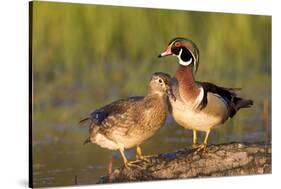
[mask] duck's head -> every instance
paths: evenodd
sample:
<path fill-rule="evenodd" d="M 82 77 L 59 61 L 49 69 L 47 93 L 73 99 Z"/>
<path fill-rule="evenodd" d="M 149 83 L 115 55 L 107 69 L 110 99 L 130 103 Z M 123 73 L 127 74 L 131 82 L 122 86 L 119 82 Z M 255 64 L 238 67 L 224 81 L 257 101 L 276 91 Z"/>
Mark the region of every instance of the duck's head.
<path fill-rule="evenodd" d="M 167 94 L 170 98 L 175 99 L 175 98 L 172 92 L 170 83 L 171 81 L 171 76 L 169 74 L 160 72 L 157 72 L 152 75 L 149 85 L 149 89 L 150 93 L 156 93 L 162 95 L 163 95 Z"/>
<path fill-rule="evenodd" d="M 177 56 L 179 60 L 179 64 L 184 66 L 188 66 L 193 65 L 194 67 L 194 71 L 196 72 L 198 68 L 199 64 L 199 51 L 197 47 L 194 42 L 189 39 L 184 38 L 180 37 L 175 37 L 177 38 L 173 38 L 169 43 L 168 46 L 165 51 L 160 54 L 159 54 L 158 58 L 172 55 Z"/>

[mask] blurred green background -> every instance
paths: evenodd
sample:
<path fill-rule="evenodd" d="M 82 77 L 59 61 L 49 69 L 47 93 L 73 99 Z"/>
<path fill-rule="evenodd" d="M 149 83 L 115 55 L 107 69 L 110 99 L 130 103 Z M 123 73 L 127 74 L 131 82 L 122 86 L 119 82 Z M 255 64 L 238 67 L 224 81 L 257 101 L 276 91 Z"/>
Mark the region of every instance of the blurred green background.
<path fill-rule="evenodd" d="M 157 71 L 166 72 L 173 75 L 177 66 L 177 59 L 173 57 L 158 59 L 157 55 L 164 49 L 171 38 L 178 36 L 190 38 L 197 44 L 200 50 L 200 66 L 196 76 L 198 80 L 212 82 L 222 86 L 235 87 L 242 87 L 241 96 L 252 99 L 256 102 L 252 109 L 242 110 L 231 120 L 211 133 L 209 143 L 216 143 L 239 141 L 271 141 L 271 16 L 261 16 L 184 11 L 105 6 L 42 2 L 35 2 L 32 9 L 33 13 L 32 22 L 32 61 L 33 103 L 32 138 L 34 186 L 53 186 L 96 183 L 99 177 L 107 173 L 108 163 L 113 158 L 113 168 L 123 165 L 118 153 L 101 148 L 93 144 L 82 146 L 83 142 L 88 135 L 88 128 L 78 127 L 78 121 L 93 110 L 110 102 L 117 99 L 137 95 L 145 95 L 148 81 L 153 73 Z M 144 154 L 152 154 L 168 152 L 191 145 L 192 137 L 192 132 L 182 129 L 170 119 L 164 127 L 151 139 L 143 145 Z M 127 156 L 134 160 L 134 151 L 129 150 Z"/>

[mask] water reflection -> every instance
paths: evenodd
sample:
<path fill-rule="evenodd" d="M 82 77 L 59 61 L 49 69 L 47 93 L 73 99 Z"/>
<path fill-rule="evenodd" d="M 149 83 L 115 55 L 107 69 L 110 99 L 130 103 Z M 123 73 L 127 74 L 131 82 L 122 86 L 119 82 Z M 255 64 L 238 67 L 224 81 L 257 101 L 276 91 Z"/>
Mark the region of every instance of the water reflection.
<path fill-rule="evenodd" d="M 80 185 L 96 183 L 100 177 L 108 173 L 108 169 L 112 160 L 113 169 L 122 165 L 122 162 L 118 151 L 111 151 L 101 148 L 94 144 L 90 144 L 83 146 L 82 144 L 88 133 L 87 128 L 80 128 L 76 125 L 50 125 L 41 138 L 35 135 L 33 144 L 34 160 L 33 173 L 35 186 L 54 186 L 79 184 Z M 225 124 L 218 128 L 213 130 L 210 135 L 210 143 L 220 143 L 236 141 L 241 141 L 252 142 L 265 140 L 264 128 L 261 124 L 261 118 L 254 115 L 249 115 L 250 109 L 244 112 L 242 111 L 238 114 L 237 119 L 230 120 Z M 181 148 L 191 146 L 192 136 L 192 132 L 181 128 L 169 120 L 167 124 L 151 139 L 142 145 L 145 154 L 152 154 L 165 153 L 169 156 L 167 152 L 171 152 Z M 129 159 L 135 159 L 135 151 L 132 149 L 125 152 Z M 204 133 L 199 133 L 199 140 L 203 141 Z M 35 129 L 35 132 L 41 132 Z"/>

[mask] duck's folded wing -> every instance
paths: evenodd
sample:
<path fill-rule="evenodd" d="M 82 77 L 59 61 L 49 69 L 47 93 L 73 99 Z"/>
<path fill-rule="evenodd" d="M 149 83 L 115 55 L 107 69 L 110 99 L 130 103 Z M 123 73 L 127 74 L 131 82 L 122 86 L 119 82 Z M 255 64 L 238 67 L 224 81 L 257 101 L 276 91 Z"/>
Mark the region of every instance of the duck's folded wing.
<path fill-rule="evenodd" d="M 205 108 L 208 102 L 207 95 L 208 91 L 209 92 L 219 95 L 222 98 L 229 104 L 232 100 L 233 98 L 237 96 L 235 92 L 236 90 L 240 90 L 240 88 L 231 88 L 221 87 L 211 83 L 207 82 L 197 82 L 198 85 L 202 87 L 204 91 L 204 95 L 202 100 L 199 105 L 200 110 L 201 109 Z"/>
<path fill-rule="evenodd" d="M 231 93 L 232 92 L 239 90 L 241 90 L 241 88 L 236 88 L 224 87 L 218 86 L 212 83 L 208 82 L 198 82 L 197 80 L 197 83 L 201 85 L 204 89 L 209 90 L 211 92 L 215 92 L 213 93 L 220 92 L 224 92 L 226 91 Z"/>
<path fill-rule="evenodd" d="M 92 112 L 88 117 L 81 120 L 80 122 L 87 121 L 85 120 L 90 120 L 94 123 L 99 126 L 103 126 L 105 125 L 101 123 L 104 123 L 110 115 L 110 117 L 116 117 L 117 115 L 121 115 L 127 112 L 129 107 L 136 102 L 143 99 L 145 97 L 138 96 L 134 96 L 136 97 L 125 98 L 127 99 L 122 99 L 115 101 L 111 103 Z"/>
<path fill-rule="evenodd" d="M 242 89 L 240 88 L 232 88 L 220 87 L 214 84 L 207 82 L 196 82 L 201 86 L 202 86 L 204 90 L 204 94 L 203 99 L 200 103 L 200 109 L 203 109 L 207 104 L 208 103 L 207 94 L 209 92 L 219 95 L 227 104 L 227 105 L 229 112 L 229 117 L 233 117 L 240 108 L 248 108 L 252 106 L 254 102 L 250 99 L 244 99 L 240 97 L 239 98 L 235 92 L 236 91 Z"/>

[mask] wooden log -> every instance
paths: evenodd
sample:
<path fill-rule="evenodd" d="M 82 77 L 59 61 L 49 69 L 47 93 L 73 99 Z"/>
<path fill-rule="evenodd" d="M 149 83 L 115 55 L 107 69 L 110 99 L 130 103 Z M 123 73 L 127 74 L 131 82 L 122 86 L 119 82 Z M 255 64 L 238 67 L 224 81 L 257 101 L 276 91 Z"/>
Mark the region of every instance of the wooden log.
<path fill-rule="evenodd" d="M 270 134 L 270 120 L 269 122 L 270 116 L 270 112 L 269 112 L 270 110 L 269 105 L 270 105 L 269 100 L 268 98 L 265 98 L 263 102 L 263 108 L 262 117 L 264 128 L 264 139 L 265 143 L 268 143 L 271 137 L 269 136 Z"/>
<path fill-rule="evenodd" d="M 101 177 L 98 183 L 108 183 L 125 182 L 144 181 L 153 180 L 176 179 L 216 176 L 230 176 L 241 175 L 258 174 L 271 173 L 271 144 L 259 143 L 229 143 L 227 144 L 211 145 L 206 148 L 205 151 L 197 151 L 193 149 L 186 148 L 170 153 L 159 154 L 159 155 L 151 158 L 147 161 L 142 160 L 135 163 L 136 167 L 132 167 L 131 169 L 127 169 L 124 167 L 113 170 L 113 172 L 107 176 Z"/>

